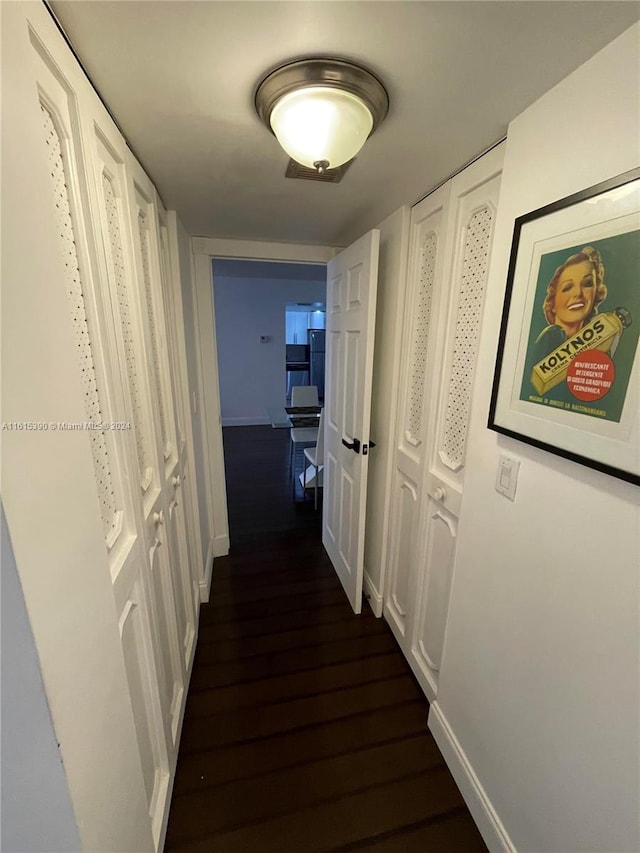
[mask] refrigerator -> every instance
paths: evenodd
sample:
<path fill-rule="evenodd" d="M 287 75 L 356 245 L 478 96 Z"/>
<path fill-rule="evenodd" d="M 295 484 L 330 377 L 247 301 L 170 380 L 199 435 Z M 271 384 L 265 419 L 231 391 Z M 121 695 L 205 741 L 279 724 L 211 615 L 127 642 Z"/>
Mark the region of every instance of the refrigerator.
<path fill-rule="evenodd" d="M 318 389 L 318 394 L 321 405 L 324 400 L 325 372 L 325 329 L 308 329 L 309 358 L 310 366 L 310 385 L 316 385 Z"/>

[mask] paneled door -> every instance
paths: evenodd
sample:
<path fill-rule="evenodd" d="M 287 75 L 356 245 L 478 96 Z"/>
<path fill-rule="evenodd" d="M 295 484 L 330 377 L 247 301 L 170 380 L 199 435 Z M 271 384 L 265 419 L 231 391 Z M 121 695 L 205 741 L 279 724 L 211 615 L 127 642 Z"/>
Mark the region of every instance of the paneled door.
<path fill-rule="evenodd" d="M 34 28 L 28 31 L 33 52 L 34 93 L 41 125 L 42 153 L 50 175 L 48 197 L 64 264 L 67 296 L 85 402 L 85 411 L 106 551 L 134 720 L 153 845 L 159 847 L 167 808 L 172 757 L 166 707 L 174 700 L 174 682 L 184 689 L 179 667 L 163 666 L 162 656 L 168 656 L 171 625 L 158 617 L 161 608 L 169 608 L 172 591 L 159 580 L 157 540 L 145 537 L 142 522 L 143 506 L 159 495 L 159 476 L 150 399 L 144 373 L 144 357 L 134 294 L 134 268 L 126 199 L 125 144 L 98 100 L 87 95 L 83 77 L 78 87 L 72 58 L 51 39 L 44 42 Z"/>
<path fill-rule="evenodd" d="M 396 432 L 395 462 L 391 490 L 390 554 L 383 612 L 406 656 L 410 655 L 410 639 L 409 624 L 414 603 L 414 591 L 411 584 L 419 556 L 417 552 L 420 500 L 424 476 L 426 423 L 429 417 L 430 390 L 426 377 L 429 342 L 437 328 L 438 300 L 440 293 L 434 285 L 443 278 L 445 228 L 451 187 L 450 182 L 431 194 L 411 211 L 410 260 L 408 269 L 402 342 L 400 406 Z"/>
<path fill-rule="evenodd" d="M 46 292 L 49 308 L 67 313 L 40 324 L 56 331 L 38 357 L 38 372 L 30 368 L 39 405 L 47 396 L 46 378 L 39 389 L 36 375 L 43 369 L 60 393 L 66 385 L 85 405 L 80 417 L 42 422 L 39 431 L 56 434 L 70 464 L 65 469 L 51 454 L 47 459 L 48 482 L 58 479 L 48 511 L 54 518 L 63 515 L 77 485 L 87 473 L 90 488 L 79 509 L 60 563 L 82 580 L 69 587 L 56 578 L 59 596 L 43 594 L 50 611 L 34 625 L 46 635 L 49 618 L 69 596 L 87 633 L 75 636 L 73 624 L 54 618 L 64 648 L 88 644 L 83 682 L 90 706 L 106 716 L 91 747 L 95 754 L 119 755 L 119 763 L 90 768 L 83 757 L 74 765 L 69 756 L 82 754 L 88 738 L 75 740 L 76 723 L 59 734 L 70 785 L 81 835 L 91 823 L 107 849 L 157 850 L 162 847 L 188 677 L 195 645 L 199 588 L 190 571 L 188 550 L 197 564 L 196 500 L 184 477 L 189 461 L 190 414 L 184 385 L 186 371 L 178 265 L 170 247 L 177 234 L 152 185 L 96 95 L 42 4 L 16 4 L 6 21 L 17 47 L 8 66 L 14 85 L 7 90 L 21 128 L 7 138 L 16 152 L 16 136 L 29 151 L 29 182 L 11 202 L 12 209 L 28 203 L 34 206 L 38 252 L 48 259 L 44 277 L 30 282 L 38 302 Z M 122 822 L 106 817 L 114 838 L 129 837 L 123 844 L 108 839 L 93 807 L 106 791 L 120 802 Z M 60 708 L 58 694 L 70 683 L 56 665 L 52 707 Z M 92 521 L 95 525 L 92 561 L 81 559 L 78 541 L 90 542 Z M 58 351 L 76 355 L 66 368 L 57 365 Z M 38 488 L 28 496 L 35 508 L 46 493 Z M 119 710 L 107 721 L 107 706 Z M 119 738 L 110 737 L 112 722 Z M 22 309 L 22 296 L 13 306 Z"/>
<path fill-rule="evenodd" d="M 161 252 L 157 195 L 147 176 L 132 156 L 127 159 L 129 202 L 137 275 L 137 301 L 146 353 L 145 378 L 152 404 L 152 430 L 157 462 L 157 486 L 145 495 L 143 502 L 144 523 L 149 549 L 152 596 L 155 609 L 155 624 L 158 637 L 158 666 L 162 679 L 164 720 L 169 729 L 169 744 L 175 750 L 189 657 L 195 634 L 195 612 L 188 572 L 184 523 L 179 498 L 182 480 L 178 439 L 179 434 L 169 361 L 169 342 L 162 275 L 163 261 Z"/>
<path fill-rule="evenodd" d="M 132 491 L 136 518 L 135 561 L 113 568 L 112 578 L 125 664 L 128 677 L 155 844 L 159 844 L 168 796 L 170 770 L 173 758 L 170 743 L 169 711 L 175 691 L 176 659 L 167 665 L 170 654 L 171 627 L 164 617 L 172 591 L 160 579 L 158 540 L 144 536 L 143 523 L 145 508 L 153 504 L 159 493 L 159 465 L 153 425 L 153 405 L 147 377 L 142 319 L 136 297 L 136 276 L 127 200 L 126 146 L 102 114 L 94 114 L 91 126 L 90 149 L 94 175 L 95 208 L 103 237 L 108 287 L 111 296 L 116 333 L 119 340 L 122 392 L 127 400 L 130 417 L 130 452 L 128 484 Z M 178 673 L 178 693 L 181 688 L 181 679 Z"/>
<path fill-rule="evenodd" d="M 412 212 L 405 337 L 408 343 L 403 362 L 404 381 L 397 433 L 390 564 L 384 609 L 386 616 L 429 700 L 435 699 L 443 651 L 463 493 L 467 435 L 478 342 L 497 203 L 504 146 L 498 146 L 415 207 Z"/>
<path fill-rule="evenodd" d="M 188 672 L 193 653 L 199 605 L 199 582 L 195 572 L 199 561 L 193 544 L 195 523 L 185 481 L 187 477 L 188 465 L 184 402 L 188 397 L 185 377 L 181 369 L 186 360 L 186 356 L 181 345 L 182 310 L 176 295 L 175 279 L 172 282 L 172 262 L 167 214 L 156 194 L 156 205 L 158 211 L 160 266 L 164 312 L 167 338 L 168 362 L 175 419 L 176 444 L 175 465 L 169 468 L 169 480 L 167 484 L 167 529 L 173 543 L 172 551 L 174 555 L 173 570 L 179 617 L 179 633 L 184 667 Z"/>
<path fill-rule="evenodd" d="M 364 560 L 364 542 L 368 462 L 373 354 L 378 265 L 379 231 L 372 230 L 328 263 L 327 278 L 326 382 L 324 497 L 322 540 L 355 613 L 361 613 Z"/>

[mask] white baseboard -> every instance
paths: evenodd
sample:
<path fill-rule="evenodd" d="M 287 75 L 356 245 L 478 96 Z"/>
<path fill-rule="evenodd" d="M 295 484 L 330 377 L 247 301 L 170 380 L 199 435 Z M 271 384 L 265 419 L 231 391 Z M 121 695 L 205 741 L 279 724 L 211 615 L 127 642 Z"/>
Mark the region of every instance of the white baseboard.
<path fill-rule="evenodd" d="M 271 423 L 269 417 L 265 415 L 254 415 L 256 416 L 242 417 L 222 417 L 222 426 L 242 426 L 263 425 L 267 425 Z"/>
<path fill-rule="evenodd" d="M 209 601 L 214 559 L 214 540 L 210 540 L 209 543 L 205 567 L 204 578 L 201 578 L 199 583 L 200 589 L 200 601 L 205 604 Z"/>
<path fill-rule="evenodd" d="M 430 707 L 428 718 L 428 725 L 454 779 L 485 842 L 492 853 L 516 853 L 516 849 L 505 828 L 502 824 L 486 792 L 477 777 L 466 755 L 436 701 Z"/>
<path fill-rule="evenodd" d="M 365 569 L 363 577 L 363 592 L 368 601 L 375 616 L 379 618 L 382 616 L 383 608 L 383 599 L 382 597 Z"/>
<path fill-rule="evenodd" d="M 229 552 L 230 545 L 228 533 L 214 537 L 209 543 L 204 578 L 200 580 L 200 599 L 202 603 L 208 603 L 210 596 L 214 558 L 217 557 L 226 556 Z"/>
<path fill-rule="evenodd" d="M 157 849 L 159 851 L 164 850 L 167 829 L 177 764 L 178 753 L 187 701 L 189 684 L 192 672 L 199 629 L 199 622 L 200 614 L 198 610 L 196 616 L 196 620 L 194 634 L 188 658 L 185 682 L 184 688 L 182 692 L 181 703 L 177 728 L 178 732 L 170 759 L 170 768 L 167 797 L 162 823 L 159 842 Z"/>
<path fill-rule="evenodd" d="M 229 534 L 225 534 L 214 537 L 213 544 L 213 557 L 219 557 L 228 555 L 230 547 Z"/>

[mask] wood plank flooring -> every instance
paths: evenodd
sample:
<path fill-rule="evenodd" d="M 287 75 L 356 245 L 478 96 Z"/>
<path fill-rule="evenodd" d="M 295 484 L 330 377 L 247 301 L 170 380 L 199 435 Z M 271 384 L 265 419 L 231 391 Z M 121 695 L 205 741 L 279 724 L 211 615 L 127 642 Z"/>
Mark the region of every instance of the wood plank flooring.
<path fill-rule="evenodd" d="M 394 853 L 479 853 L 487 850 L 426 725 L 428 705 L 386 623 L 368 610 L 355 617 L 320 543 L 320 512 L 314 513 L 312 500 L 293 502 L 288 474 L 288 432 L 267 427 L 224 428 L 232 554 L 215 562 L 211 602 L 202 608 L 198 644 L 186 710 L 165 850 L 186 853 L 300 853 L 365 850 Z"/>

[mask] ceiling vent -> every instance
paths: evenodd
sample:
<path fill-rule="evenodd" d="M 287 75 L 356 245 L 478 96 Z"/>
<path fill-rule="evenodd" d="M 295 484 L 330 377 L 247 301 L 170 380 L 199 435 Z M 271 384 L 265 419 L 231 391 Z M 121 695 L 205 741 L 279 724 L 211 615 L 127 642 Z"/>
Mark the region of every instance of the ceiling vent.
<path fill-rule="evenodd" d="M 298 179 L 319 182 L 325 182 L 336 183 L 340 182 L 342 178 L 355 158 L 336 168 L 329 168 L 321 172 L 314 168 L 304 166 L 291 159 L 290 160 L 285 175 L 288 178 Z"/>

